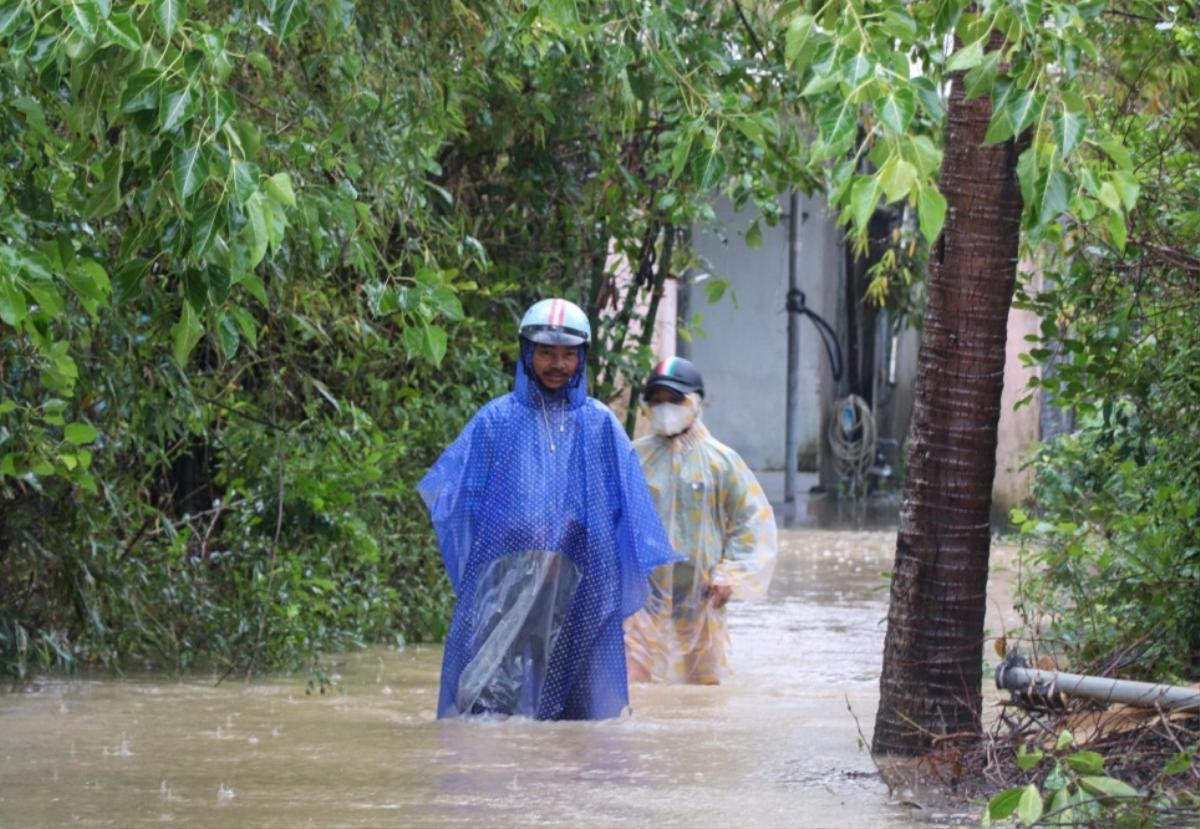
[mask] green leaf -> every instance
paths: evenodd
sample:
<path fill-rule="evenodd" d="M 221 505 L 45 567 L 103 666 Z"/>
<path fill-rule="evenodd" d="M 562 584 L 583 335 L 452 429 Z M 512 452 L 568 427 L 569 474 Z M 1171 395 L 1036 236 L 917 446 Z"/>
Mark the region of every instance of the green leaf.
<path fill-rule="evenodd" d="M 947 208 L 947 202 L 937 188 L 930 183 L 919 188 L 918 193 L 918 205 L 920 229 L 928 244 L 934 244 L 943 227 Z"/>
<path fill-rule="evenodd" d="M 988 803 L 987 812 L 992 820 L 1002 820 L 1007 818 L 1015 811 L 1024 791 L 1023 787 L 1017 787 L 1003 790 L 991 798 Z"/>
<path fill-rule="evenodd" d="M 836 99 L 817 115 L 817 126 L 830 154 L 840 153 L 844 144 L 848 148 L 853 142 L 858 126 L 858 107 L 844 100 Z"/>
<path fill-rule="evenodd" d="M 860 51 L 854 55 L 846 65 L 847 77 L 851 84 L 856 85 L 873 74 L 874 70 L 874 63 L 867 55 Z"/>
<path fill-rule="evenodd" d="M 1099 775 L 1103 773 L 1104 757 L 1097 752 L 1093 751 L 1079 751 L 1065 757 L 1065 761 L 1074 771 L 1086 774 Z"/>
<path fill-rule="evenodd" d="M 96 440 L 99 434 L 98 430 L 89 424 L 80 422 L 74 422 L 66 425 L 64 429 L 64 436 L 65 440 L 76 445 L 84 445 L 89 444 Z"/>
<path fill-rule="evenodd" d="M 189 255 L 197 260 L 203 257 L 213 242 L 221 213 L 221 204 L 217 202 L 212 202 L 200 209 L 192 223 L 192 243 Z"/>
<path fill-rule="evenodd" d="M 944 113 L 944 107 L 941 97 L 941 92 L 930 78 L 920 77 L 914 78 L 910 82 L 927 114 L 936 121 L 940 121 Z"/>
<path fill-rule="evenodd" d="M 276 251 L 283 242 L 287 226 L 287 219 L 282 208 L 271 199 L 263 199 L 261 203 L 264 219 L 265 217 L 269 250 Z"/>
<path fill-rule="evenodd" d="M 982 61 L 965 75 L 963 80 L 965 93 L 968 100 L 972 100 L 981 95 L 990 93 L 997 79 L 1000 61 L 1002 54 L 998 49 L 986 54 Z"/>
<path fill-rule="evenodd" d="M 698 191 L 702 193 L 707 193 L 713 189 L 719 184 L 726 172 L 726 162 L 721 154 L 706 148 L 697 155 L 693 168 L 693 180 Z"/>
<path fill-rule="evenodd" d="M 434 365 L 440 365 L 447 349 L 447 334 L 445 330 L 438 325 L 423 324 L 424 334 L 429 346 L 429 354 Z"/>
<path fill-rule="evenodd" d="M 957 51 L 951 56 L 946 65 L 946 72 L 956 72 L 966 70 L 978 65 L 983 59 L 983 40 L 980 39 Z"/>
<path fill-rule="evenodd" d="M 81 258 L 76 265 L 76 270 L 86 274 L 88 280 L 94 287 L 96 298 L 105 299 L 111 292 L 111 282 L 105 269 L 92 258 Z"/>
<path fill-rule="evenodd" d="M 197 314 L 203 311 L 207 302 L 208 292 L 208 287 L 205 273 L 198 268 L 188 268 L 183 275 L 186 300 Z"/>
<path fill-rule="evenodd" d="M 72 28 L 88 40 L 93 40 L 98 32 L 101 24 L 101 17 L 99 8 L 94 0 L 69 0 L 64 10 L 65 15 Z"/>
<path fill-rule="evenodd" d="M 186 368 L 188 357 L 203 334 L 203 328 L 190 302 L 185 302 L 182 306 L 180 319 L 171 327 L 173 339 L 173 357 L 178 365 L 182 368 Z"/>
<path fill-rule="evenodd" d="M 1060 157 L 1065 158 L 1078 146 L 1086 128 L 1086 118 L 1081 114 L 1064 110 L 1052 120 Z"/>
<path fill-rule="evenodd" d="M 264 258 L 268 248 L 269 238 L 264 200 L 261 193 L 255 192 L 245 204 L 246 219 L 248 220 L 242 232 L 247 235 L 250 249 L 248 255 L 248 265 L 252 268 L 258 265 Z"/>
<path fill-rule="evenodd" d="M 264 285 L 256 275 L 251 273 L 247 273 L 242 275 L 239 282 L 254 297 L 265 307 L 270 307 Z"/>
<path fill-rule="evenodd" d="M 1118 194 L 1126 211 L 1132 211 L 1136 204 L 1140 192 L 1140 188 L 1132 172 L 1122 169 L 1114 172 L 1111 179 L 1111 184 Z"/>
<path fill-rule="evenodd" d="M 764 138 L 764 120 L 760 120 L 753 118 L 739 118 L 734 123 L 736 128 L 751 141 L 761 146 L 766 147 L 766 142 Z"/>
<path fill-rule="evenodd" d="M 541 0 L 538 5 L 538 10 L 544 21 L 549 22 L 554 30 L 559 33 L 565 33 L 571 25 L 577 22 L 577 14 L 572 0 Z"/>
<path fill-rule="evenodd" d="M 691 146 L 694 140 L 695 134 L 695 130 L 689 129 L 685 134 L 684 138 L 676 143 L 671 150 L 672 174 L 672 181 L 680 175 L 686 165 L 690 152 Z"/>
<path fill-rule="evenodd" d="M 811 14 L 799 14 L 789 22 L 785 37 L 785 61 L 788 68 L 792 68 L 797 58 L 808 41 L 813 29 L 814 19 Z"/>
<path fill-rule="evenodd" d="M 755 249 L 762 247 L 763 240 L 761 227 L 759 222 L 756 219 L 747 230 L 744 236 L 745 242 L 748 248 Z"/>
<path fill-rule="evenodd" d="M 244 339 L 251 343 L 251 347 L 256 347 L 257 343 L 257 324 L 252 314 L 246 309 L 240 306 L 236 306 L 231 311 Z"/>
<path fill-rule="evenodd" d="M 1040 114 L 1044 105 L 1044 96 L 1034 94 L 1027 90 L 1023 90 L 1012 97 L 1007 107 L 1008 114 L 1013 126 L 1014 133 L 1019 134 L 1032 124 Z"/>
<path fill-rule="evenodd" d="M 222 352 L 226 359 L 231 359 L 236 355 L 240 342 L 240 338 L 235 320 L 228 314 L 221 314 L 217 328 L 217 338 Z"/>
<path fill-rule="evenodd" d="M 156 108 L 159 104 L 157 86 L 162 77 L 160 69 L 150 67 L 137 71 L 126 79 L 121 98 L 121 112 L 129 113 Z"/>
<path fill-rule="evenodd" d="M 906 88 L 888 90 L 888 94 L 875 105 L 882 122 L 898 135 L 906 131 L 915 114 L 916 108 L 916 101 L 912 91 Z"/>
<path fill-rule="evenodd" d="M 942 160 L 942 153 L 928 136 L 919 135 L 910 139 L 911 155 L 905 155 L 916 164 L 919 173 L 922 177 L 930 175 L 940 168 Z"/>
<path fill-rule="evenodd" d="M 821 94 L 835 88 L 842 80 L 842 75 L 837 72 L 830 72 L 826 73 L 815 73 L 802 90 L 801 95 L 807 97 Z"/>
<path fill-rule="evenodd" d="M 414 276 L 414 280 L 422 285 L 432 288 L 441 286 L 445 284 L 446 278 L 444 272 L 434 267 L 423 266 L 418 268 Z"/>
<path fill-rule="evenodd" d="M 115 299 L 120 302 L 135 296 L 142 288 L 142 282 L 149 269 L 149 264 L 145 259 L 133 258 L 126 261 L 114 274 L 115 288 Z"/>
<path fill-rule="evenodd" d="M 1028 31 L 1032 32 L 1036 30 L 1041 19 L 1042 13 L 1042 0 L 1019 0 L 1022 21 Z"/>
<path fill-rule="evenodd" d="M 430 300 L 438 312 L 443 316 L 454 321 L 462 321 L 465 316 L 461 302 L 453 289 L 447 286 L 437 286 L 430 294 Z"/>
<path fill-rule="evenodd" d="M 290 207 L 296 207 L 296 198 L 293 188 L 290 173 L 280 172 L 273 175 L 265 182 L 264 189 L 267 195 L 277 203 Z"/>
<path fill-rule="evenodd" d="M 226 262 L 222 261 L 221 253 L 226 247 L 224 239 L 218 233 L 216 237 L 217 247 L 213 249 L 218 255 L 209 258 L 209 266 L 207 270 L 209 299 L 213 306 L 222 308 L 228 298 L 232 283 L 232 276 Z"/>
<path fill-rule="evenodd" d="M 1004 109 L 993 108 L 987 131 L 984 138 L 984 146 L 990 146 L 1005 141 L 1014 136 L 1014 126 L 1008 111 Z"/>
<path fill-rule="evenodd" d="M 28 15 L 25 0 L 14 0 L 0 7 L 0 38 L 8 38 L 13 32 L 18 30 Z"/>
<path fill-rule="evenodd" d="M 1053 167 L 1047 173 L 1043 181 L 1043 185 L 1036 206 L 1037 210 L 1036 215 L 1038 224 L 1046 224 L 1054 221 L 1067 209 L 1068 203 L 1069 179 L 1063 171 Z"/>
<path fill-rule="evenodd" d="M 447 344 L 447 336 L 445 330 L 438 326 L 422 322 L 408 325 L 404 330 L 404 338 L 406 349 L 411 355 L 423 357 L 435 365 L 439 364 L 444 356 Z"/>
<path fill-rule="evenodd" d="M 123 156 L 120 149 L 114 149 L 104 163 L 105 178 L 92 188 L 83 207 L 83 215 L 89 219 L 97 219 L 111 214 L 120 208 L 122 201 L 120 183 L 123 166 Z"/>
<path fill-rule="evenodd" d="M 1036 823 L 1043 813 L 1043 800 L 1038 788 L 1033 784 L 1029 784 L 1022 791 L 1016 810 L 1018 819 L 1027 826 Z"/>
<path fill-rule="evenodd" d="M 725 279 L 717 277 L 711 277 L 704 284 L 707 304 L 714 304 L 720 301 L 724 296 L 730 285 L 729 281 Z"/>
<path fill-rule="evenodd" d="M 276 36 L 282 41 L 286 40 L 300 27 L 307 21 L 307 10 L 305 0 L 276 0 L 273 14 Z"/>
<path fill-rule="evenodd" d="M 1018 768 L 1022 770 L 1028 770 L 1036 766 L 1044 758 L 1044 754 L 1039 748 L 1029 752 L 1023 744 L 1018 748 L 1017 762 Z"/>
<path fill-rule="evenodd" d="M 0 320 L 10 326 L 16 327 L 26 318 L 28 311 L 27 301 L 24 292 L 7 276 L 0 274 Z"/>
<path fill-rule="evenodd" d="M 882 189 L 882 185 L 877 175 L 859 177 L 851 187 L 850 202 L 854 226 L 860 231 L 865 229 L 871 217 L 877 208 Z"/>
<path fill-rule="evenodd" d="M 252 163 L 236 159 L 232 164 L 233 190 L 235 197 L 240 204 L 246 204 L 258 189 L 259 171 L 258 166 Z"/>
<path fill-rule="evenodd" d="M 224 127 L 237 112 L 236 102 L 232 90 L 226 89 L 220 89 L 215 96 L 215 119 L 213 123 L 214 131 L 222 131 Z"/>
<path fill-rule="evenodd" d="M 127 13 L 119 13 L 112 16 L 105 21 L 105 27 L 106 33 L 112 42 L 129 51 L 138 51 L 142 46 L 141 35 L 133 18 Z"/>
<path fill-rule="evenodd" d="M 1054 791 L 1047 809 L 1047 814 L 1051 814 L 1055 815 L 1055 824 L 1062 826 L 1074 826 L 1073 822 L 1070 816 L 1072 811 L 1068 808 L 1070 803 L 1070 788 L 1066 785 Z"/>
<path fill-rule="evenodd" d="M 908 196 L 917 183 L 918 173 L 916 167 L 907 161 L 894 156 L 879 170 L 879 176 L 886 199 L 888 203 L 895 202 Z"/>
<path fill-rule="evenodd" d="M 176 152 L 173 167 L 173 179 L 176 191 L 180 199 L 186 202 L 204 183 L 208 177 L 208 164 L 202 147 L 196 143 L 183 150 Z"/>
<path fill-rule="evenodd" d="M 1192 767 L 1193 761 L 1191 756 L 1185 752 L 1180 752 L 1173 757 L 1164 767 L 1162 771 L 1162 776 L 1172 776 L 1186 771 Z"/>
<path fill-rule="evenodd" d="M 901 7 L 887 10 L 881 29 L 890 36 L 904 43 L 910 43 L 916 37 L 918 30 L 918 24 L 908 12 Z"/>
<path fill-rule="evenodd" d="M 1107 181 L 1103 183 L 1097 196 L 1100 202 L 1110 209 L 1113 213 L 1123 216 L 1124 212 L 1121 199 L 1111 181 Z"/>
<path fill-rule="evenodd" d="M 1125 251 L 1127 240 L 1127 231 L 1126 222 L 1124 216 L 1111 212 L 1107 214 L 1105 223 L 1114 246 L 1121 252 Z"/>
<path fill-rule="evenodd" d="M 1081 776 L 1078 781 L 1081 787 L 1094 795 L 1118 798 L 1141 798 L 1142 796 L 1137 790 L 1125 782 L 1106 776 Z"/>
<path fill-rule="evenodd" d="M 1032 213 L 1033 206 L 1036 201 L 1039 182 L 1038 153 L 1037 145 L 1035 144 L 1025 150 L 1018 159 L 1017 170 L 1019 183 L 1022 195 L 1023 202 Z"/>
<path fill-rule="evenodd" d="M 1087 104 L 1085 99 L 1077 93 L 1067 89 L 1059 90 L 1059 97 L 1063 104 L 1064 110 L 1073 114 L 1085 115 L 1087 111 Z"/>
<path fill-rule="evenodd" d="M 185 0 L 157 0 L 155 8 L 155 17 L 164 38 L 169 40 L 176 31 L 186 12 Z"/>
<path fill-rule="evenodd" d="M 163 131 L 169 132 L 173 131 L 192 118 L 194 111 L 194 103 L 190 88 L 184 88 L 168 91 L 164 94 L 160 108 L 159 123 Z"/>
<path fill-rule="evenodd" d="M 1132 159 L 1128 151 L 1120 141 L 1116 139 L 1107 139 L 1109 140 L 1100 141 L 1099 145 L 1119 167 L 1127 170 L 1131 170 L 1133 166 Z"/>

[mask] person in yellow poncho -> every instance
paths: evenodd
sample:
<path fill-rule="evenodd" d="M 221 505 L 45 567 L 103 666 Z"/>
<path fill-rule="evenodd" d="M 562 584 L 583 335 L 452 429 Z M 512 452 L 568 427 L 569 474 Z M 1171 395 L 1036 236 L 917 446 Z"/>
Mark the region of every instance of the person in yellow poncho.
<path fill-rule="evenodd" d="M 738 454 L 711 435 L 700 419 L 704 382 L 698 369 L 687 359 L 673 357 L 656 365 L 643 391 L 643 401 L 648 405 L 653 433 L 633 443 L 659 514 L 675 550 L 689 561 L 660 567 L 652 572 L 650 595 L 644 608 L 625 621 L 627 669 L 630 680 L 717 685 L 728 672 L 727 602 L 731 599 L 748 600 L 764 597 L 771 579 L 777 555 L 777 533 L 772 508 L 756 478 Z"/>

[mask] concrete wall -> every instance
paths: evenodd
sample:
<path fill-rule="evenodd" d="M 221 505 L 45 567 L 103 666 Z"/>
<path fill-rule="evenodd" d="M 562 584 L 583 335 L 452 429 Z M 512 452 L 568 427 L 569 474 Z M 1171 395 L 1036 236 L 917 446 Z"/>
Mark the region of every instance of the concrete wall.
<path fill-rule="evenodd" d="M 688 347 L 688 355 L 704 374 L 707 392 L 705 420 L 716 436 L 736 450 L 755 470 L 784 468 L 787 338 L 786 294 L 788 285 L 788 238 L 786 217 L 774 227 L 763 226 L 763 245 L 750 249 L 742 238 L 754 217 L 753 211 L 735 212 L 727 200 L 715 205 L 722 229 L 695 228 L 692 243 L 704 263 L 698 280 L 689 285 L 689 311 L 700 316 L 705 335 L 695 337 Z M 840 250 L 837 232 L 820 199 L 802 199 L 800 281 L 809 305 L 828 320 L 835 318 Z M 816 460 L 822 413 L 831 395 L 828 364 L 819 338 L 810 321 L 801 320 L 801 389 L 799 457 Z M 729 280 L 732 289 L 723 299 L 710 305 L 706 297 L 705 272 Z"/>
<path fill-rule="evenodd" d="M 1032 481 L 1032 470 L 1020 468 L 1022 464 L 1038 446 L 1040 439 L 1040 410 L 1038 397 L 1014 411 L 1017 401 L 1030 394 L 1027 385 L 1030 377 L 1037 374 L 1038 368 L 1024 366 L 1019 355 L 1032 347 L 1024 336 L 1038 332 L 1040 323 L 1036 315 L 1028 311 L 1013 309 L 1009 312 L 1003 392 L 998 433 L 997 460 L 993 491 L 993 511 L 1005 517 L 1008 511 L 1028 497 Z"/>

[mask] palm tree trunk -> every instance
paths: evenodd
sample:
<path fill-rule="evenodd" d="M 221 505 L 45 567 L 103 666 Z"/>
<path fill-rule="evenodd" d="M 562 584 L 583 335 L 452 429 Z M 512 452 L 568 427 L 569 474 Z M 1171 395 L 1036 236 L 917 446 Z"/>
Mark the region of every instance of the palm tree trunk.
<path fill-rule="evenodd" d="M 919 353 L 915 408 L 908 442 L 908 471 L 904 486 L 873 751 L 882 754 L 916 755 L 926 752 L 938 736 L 976 738 L 979 734 L 983 628 L 989 552 L 991 499 L 1004 368 L 1007 319 L 1014 288 L 1022 201 L 1015 171 L 1019 149 L 1013 141 L 982 147 L 992 108 L 987 95 L 966 101 L 960 74 L 952 83 L 940 187 L 948 202 L 947 222 L 931 256 L 926 309 Z"/>

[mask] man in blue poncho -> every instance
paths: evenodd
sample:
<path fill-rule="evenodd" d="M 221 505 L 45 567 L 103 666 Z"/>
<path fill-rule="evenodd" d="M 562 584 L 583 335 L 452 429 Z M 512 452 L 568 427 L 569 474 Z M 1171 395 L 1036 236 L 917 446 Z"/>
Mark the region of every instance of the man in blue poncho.
<path fill-rule="evenodd" d="M 520 323 L 520 353 L 514 391 L 485 404 L 417 486 L 430 511 L 457 603 L 444 651 L 438 717 L 478 714 L 523 715 L 540 719 L 597 719 L 618 716 L 628 703 L 622 620 L 642 607 L 647 597 L 649 572 L 663 564 L 681 560 L 671 549 L 630 442 L 609 410 L 587 395 L 586 356 L 591 327 L 583 310 L 563 299 L 545 299 L 530 307 Z"/>

